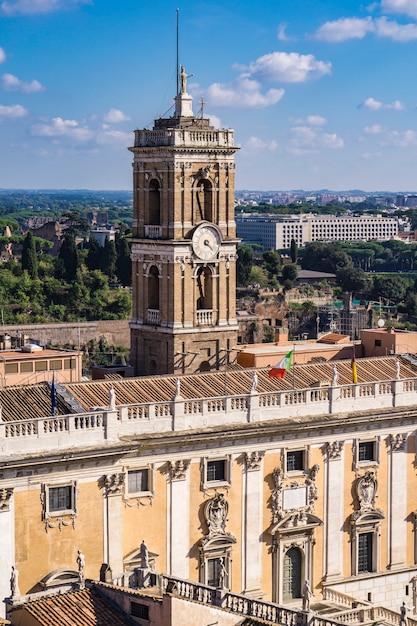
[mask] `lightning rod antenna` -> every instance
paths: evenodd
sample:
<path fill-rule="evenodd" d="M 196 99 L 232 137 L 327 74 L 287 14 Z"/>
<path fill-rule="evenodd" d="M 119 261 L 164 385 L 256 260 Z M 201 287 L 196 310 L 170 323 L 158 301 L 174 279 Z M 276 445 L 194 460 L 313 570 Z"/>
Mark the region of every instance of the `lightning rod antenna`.
<path fill-rule="evenodd" d="M 176 90 L 177 96 L 179 93 L 179 10 L 177 7 L 176 12 Z"/>

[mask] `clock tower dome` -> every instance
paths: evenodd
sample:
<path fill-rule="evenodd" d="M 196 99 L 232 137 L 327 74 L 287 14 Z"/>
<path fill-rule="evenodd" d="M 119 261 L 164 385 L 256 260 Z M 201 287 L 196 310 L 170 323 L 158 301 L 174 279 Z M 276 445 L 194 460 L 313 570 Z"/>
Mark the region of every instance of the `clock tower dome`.
<path fill-rule="evenodd" d="M 131 359 L 138 375 L 163 374 L 182 374 L 214 370 L 226 365 L 237 342 L 237 325 L 235 307 L 236 269 L 236 229 L 234 215 L 234 182 L 235 172 L 233 131 L 229 129 L 215 129 L 203 115 L 194 116 L 192 108 L 192 99 L 185 89 L 187 76 L 182 66 L 180 78 L 180 91 L 175 98 L 175 112 L 173 117 L 156 119 L 152 130 L 136 130 L 134 144 L 129 150 L 133 153 L 133 189 L 134 205 L 132 251 L 133 293 L 133 308 L 131 324 Z"/>

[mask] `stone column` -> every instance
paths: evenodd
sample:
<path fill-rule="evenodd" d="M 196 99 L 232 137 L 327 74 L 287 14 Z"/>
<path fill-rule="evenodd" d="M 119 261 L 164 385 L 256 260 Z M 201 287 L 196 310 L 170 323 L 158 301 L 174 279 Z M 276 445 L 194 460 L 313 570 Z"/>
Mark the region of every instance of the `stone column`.
<path fill-rule="evenodd" d="M 326 469 L 327 487 L 325 487 L 326 499 L 326 519 L 325 523 L 326 543 L 325 557 L 326 569 L 326 582 L 341 577 L 343 572 L 343 532 L 342 532 L 344 521 L 344 492 L 343 488 L 344 482 L 343 442 L 339 441 L 335 441 L 327 444 L 327 456 Z"/>
<path fill-rule="evenodd" d="M 390 548 L 389 553 L 390 563 L 389 568 L 394 569 L 405 565 L 407 559 L 406 555 L 407 549 L 406 541 L 407 531 L 407 490 L 405 487 L 407 484 L 407 438 L 406 434 L 390 435 L 390 483 L 389 506 Z"/>
<path fill-rule="evenodd" d="M 122 542 L 123 536 L 122 513 L 122 500 L 125 477 L 125 473 L 118 473 L 105 476 L 103 480 L 104 496 L 104 509 L 106 534 L 105 539 L 104 554 L 104 558 L 111 570 L 113 579 L 120 576 L 123 572 L 123 551 Z"/>
<path fill-rule="evenodd" d="M 262 496 L 263 492 L 263 473 L 261 470 L 264 453 L 255 451 L 245 454 L 245 472 L 243 484 L 244 519 L 243 562 L 243 585 L 245 594 L 254 597 L 259 597 L 262 586 L 262 543 L 260 540 L 262 533 L 263 526 L 262 505 L 263 500 Z"/>
<path fill-rule="evenodd" d="M 168 563 L 169 570 L 169 574 L 180 578 L 189 579 L 189 561 L 188 554 L 190 547 L 190 535 L 189 531 L 190 525 L 190 508 L 189 495 L 190 491 L 189 470 L 190 460 L 179 460 L 169 463 L 170 477 L 170 505 L 168 508 L 168 515 L 169 517 L 167 526 L 170 534 L 168 540 L 170 548 L 170 559 Z"/>
<path fill-rule="evenodd" d="M 14 519 L 13 492 L 13 488 L 2 488 L 0 491 L 0 590 L 1 598 L 5 598 L 10 597 L 11 593 L 10 583 L 11 569 L 15 564 L 15 539 L 14 530 L 15 526 Z M 2 601 L 0 612 L 0 617 L 5 617 L 5 605 Z"/>

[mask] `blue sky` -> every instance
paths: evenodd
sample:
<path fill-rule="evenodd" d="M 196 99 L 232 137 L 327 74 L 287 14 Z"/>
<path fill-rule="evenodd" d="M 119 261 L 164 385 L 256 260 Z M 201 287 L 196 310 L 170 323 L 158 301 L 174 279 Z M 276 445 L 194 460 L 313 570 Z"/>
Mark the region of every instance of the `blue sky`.
<path fill-rule="evenodd" d="M 131 185 L 131 156 L 126 147 L 132 145 L 134 128 L 150 127 L 156 117 L 170 114 L 176 89 L 176 9 L 179 9 L 179 60 L 189 74 L 188 91 L 194 96 L 194 113 L 198 112 L 200 98 L 205 98 L 205 112 L 217 126 L 234 128 L 236 144 L 242 147 L 237 156 L 236 189 L 352 189 L 402 191 L 417 191 L 417 0 L 379 0 L 363 4 L 354 0 L 245 0 L 182 0 L 0 0 L 0 188 L 52 188 L 129 189 Z"/>

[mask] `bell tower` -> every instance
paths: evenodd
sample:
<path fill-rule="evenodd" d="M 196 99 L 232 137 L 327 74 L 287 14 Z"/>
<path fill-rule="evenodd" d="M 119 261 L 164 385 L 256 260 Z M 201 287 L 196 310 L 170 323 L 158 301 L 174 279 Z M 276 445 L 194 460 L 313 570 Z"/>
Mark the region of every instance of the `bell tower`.
<path fill-rule="evenodd" d="M 133 293 L 133 310 L 131 324 L 131 359 L 135 366 L 137 375 L 193 373 L 218 369 L 228 361 L 230 353 L 236 345 L 238 329 L 235 308 L 236 270 L 236 229 L 234 215 L 234 184 L 235 172 L 233 130 L 215 129 L 203 115 L 194 116 L 191 97 L 186 90 L 187 74 L 182 66 L 180 77 L 180 91 L 175 98 L 175 112 L 173 117 L 156 119 L 152 130 L 135 130 L 134 146 L 128 149 L 133 153 L 133 189 L 134 205 L 132 251 Z"/>

